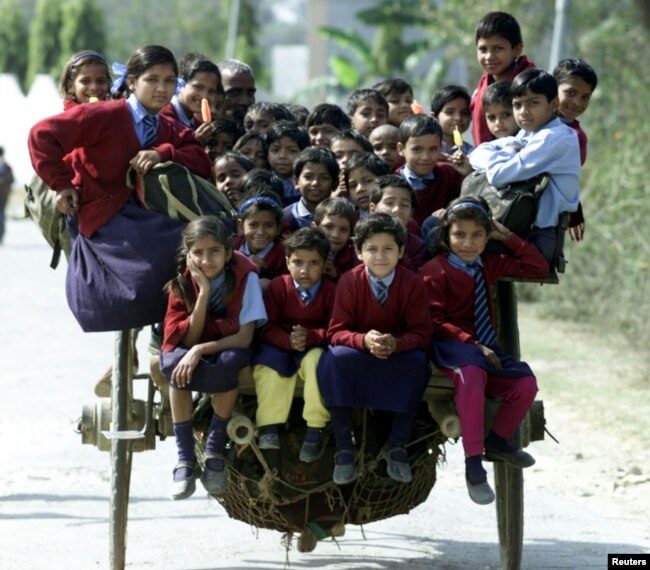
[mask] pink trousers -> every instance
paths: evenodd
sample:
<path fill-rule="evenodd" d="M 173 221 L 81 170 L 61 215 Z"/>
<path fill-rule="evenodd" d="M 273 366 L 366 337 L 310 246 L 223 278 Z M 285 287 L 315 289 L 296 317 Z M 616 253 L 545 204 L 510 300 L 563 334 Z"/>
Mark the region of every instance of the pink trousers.
<path fill-rule="evenodd" d="M 504 438 L 511 438 L 533 402 L 538 389 L 535 376 L 524 376 L 513 378 L 492 376 L 480 367 L 470 365 L 454 369 L 442 368 L 442 372 L 453 381 L 456 390 L 455 403 L 461 426 L 463 449 L 467 457 L 483 454 L 484 445 L 484 405 L 486 396 L 501 399 L 501 404 L 491 427 L 496 434 Z"/>

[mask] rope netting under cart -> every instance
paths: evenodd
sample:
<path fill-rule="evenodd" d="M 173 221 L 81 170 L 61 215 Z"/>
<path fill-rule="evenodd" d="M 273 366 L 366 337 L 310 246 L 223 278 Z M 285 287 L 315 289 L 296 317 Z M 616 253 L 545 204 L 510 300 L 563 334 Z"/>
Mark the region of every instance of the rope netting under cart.
<path fill-rule="evenodd" d="M 298 457 L 306 428 L 299 412 L 291 414 L 287 427 L 280 434 L 280 450 L 259 450 L 255 441 L 243 446 L 232 444 L 227 454 L 229 459 L 227 490 L 222 494 L 213 496 L 231 517 L 259 528 L 273 529 L 288 534 L 284 541 L 289 542 L 292 534 L 308 530 L 323 539 L 335 525 L 350 523 L 360 525 L 406 513 L 426 500 L 436 481 L 436 467 L 439 460 L 444 459 L 443 444 L 446 440 L 423 406 L 420 411 L 407 449 L 413 476 L 412 482 L 406 484 L 394 481 L 386 473 L 386 462 L 378 457 L 381 447 L 388 437 L 391 415 L 383 412 L 361 411 L 355 414 L 354 434 L 358 453 L 358 478 L 354 483 L 340 487 L 332 482 L 334 445 L 330 438 L 322 458 L 314 463 L 302 463 Z M 197 441 L 200 454 L 204 442 L 199 430 Z M 250 417 L 254 417 L 254 403 L 252 409 L 243 411 Z"/>

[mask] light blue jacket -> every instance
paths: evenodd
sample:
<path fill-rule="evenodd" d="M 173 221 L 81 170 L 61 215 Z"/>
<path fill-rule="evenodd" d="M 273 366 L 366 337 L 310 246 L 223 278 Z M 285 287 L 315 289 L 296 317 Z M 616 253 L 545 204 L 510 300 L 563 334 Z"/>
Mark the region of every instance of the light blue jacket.
<path fill-rule="evenodd" d="M 502 186 L 513 182 L 526 180 L 542 173 L 549 173 L 549 184 L 540 199 L 535 225 L 541 229 L 558 225 L 559 213 L 577 211 L 579 200 L 580 152 L 578 138 L 574 130 L 566 125 L 560 119 L 554 118 L 536 132 L 527 132 L 521 129 L 516 136 L 503 138 L 481 144 L 473 150 L 469 156 L 470 165 L 476 170 L 485 172 L 490 183 L 495 186 Z"/>

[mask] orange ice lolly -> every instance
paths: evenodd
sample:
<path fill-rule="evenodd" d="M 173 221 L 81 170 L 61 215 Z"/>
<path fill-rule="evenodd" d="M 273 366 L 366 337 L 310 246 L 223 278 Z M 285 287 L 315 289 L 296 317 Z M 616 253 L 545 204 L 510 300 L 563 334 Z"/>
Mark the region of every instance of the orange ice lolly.
<path fill-rule="evenodd" d="M 204 123 L 208 123 L 212 122 L 211 110 L 210 109 L 210 104 L 207 98 L 203 98 L 201 104 L 201 111 L 202 119 Z"/>
<path fill-rule="evenodd" d="M 411 105 L 411 108 L 414 114 L 425 114 L 425 112 L 423 106 L 418 103 L 415 99 Z"/>

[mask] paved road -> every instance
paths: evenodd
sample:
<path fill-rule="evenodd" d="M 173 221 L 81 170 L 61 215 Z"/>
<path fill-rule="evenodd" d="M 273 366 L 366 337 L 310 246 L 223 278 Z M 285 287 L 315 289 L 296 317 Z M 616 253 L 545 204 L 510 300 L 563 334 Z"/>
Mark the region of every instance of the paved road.
<path fill-rule="evenodd" d="M 64 266 L 53 272 L 48 266 L 50 251 L 29 222 L 10 221 L 5 243 L 0 249 L 2 306 L 0 310 L 0 354 L 2 393 L 0 400 L 0 568 L 16 570 L 47 569 L 75 570 L 102 569 L 108 566 L 108 530 L 109 478 L 108 454 L 82 444 L 72 428 L 83 404 L 94 402 L 93 382 L 110 363 L 113 346 L 112 334 L 83 334 L 66 307 L 64 295 Z M 127 567 L 134 569 L 206 570 L 214 568 L 245 569 L 283 569 L 286 560 L 279 533 L 253 529 L 229 518 L 217 503 L 201 493 L 182 503 L 167 500 L 168 486 L 175 455 L 173 439 L 159 443 L 158 449 L 134 456 L 128 536 Z M 364 537 L 358 527 L 350 527 L 339 543 L 323 542 L 311 555 L 290 551 L 291 569 L 438 569 L 499 568 L 494 508 L 476 506 L 467 499 L 462 473 L 462 456 L 458 445 L 448 448 L 448 463 L 439 471 L 439 481 L 428 500 L 410 514 L 366 526 Z M 650 544 L 647 520 L 634 519 L 625 509 L 600 505 L 591 497 L 570 496 L 565 487 L 560 493 L 552 482 L 562 478 L 570 488 L 572 478 L 581 477 L 575 466 L 562 461 L 557 446 L 545 441 L 531 447 L 539 463 L 527 472 L 524 568 L 606 568 L 607 552 L 641 552 Z M 549 469 L 566 470 L 564 477 L 549 477 Z"/>

